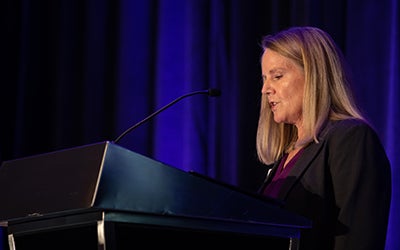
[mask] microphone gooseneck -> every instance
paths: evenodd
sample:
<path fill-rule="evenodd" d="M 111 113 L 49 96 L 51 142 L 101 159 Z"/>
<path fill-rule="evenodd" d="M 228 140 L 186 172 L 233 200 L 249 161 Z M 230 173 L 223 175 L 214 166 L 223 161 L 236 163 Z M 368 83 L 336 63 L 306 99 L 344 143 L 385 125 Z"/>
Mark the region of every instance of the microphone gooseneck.
<path fill-rule="evenodd" d="M 159 113 L 171 106 L 177 102 L 187 97 L 200 94 L 204 94 L 212 97 L 216 97 L 221 95 L 221 91 L 219 89 L 213 88 L 209 88 L 211 89 L 191 92 L 181 96 L 159 109 L 142 120 L 130 127 L 126 130 L 114 140 L 113 139 L 112 143 L 118 143 L 123 137 L 134 129 L 138 127 L 142 124 L 146 122 L 155 116 Z"/>

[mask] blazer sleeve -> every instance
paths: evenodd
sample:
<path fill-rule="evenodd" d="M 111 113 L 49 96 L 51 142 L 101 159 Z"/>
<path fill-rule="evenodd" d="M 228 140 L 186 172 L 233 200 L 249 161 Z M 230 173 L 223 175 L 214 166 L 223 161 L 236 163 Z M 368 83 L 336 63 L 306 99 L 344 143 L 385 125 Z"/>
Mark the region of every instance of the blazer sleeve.
<path fill-rule="evenodd" d="M 390 164 L 383 147 L 375 131 L 367 124 L 360 122 L 341 125 L 332 132 L 328 141 L 330 150 L 329 161 L 330 169 L 333 185 L 336 204 L 339 209 L 338 214 L 338 222 L 346 227 L 347 232 L 336 237 L 335 240 L 335 249 L 384 249 L 385 245 L 387 227 L 390 208 L 391 192 L 391 175 Z"/>

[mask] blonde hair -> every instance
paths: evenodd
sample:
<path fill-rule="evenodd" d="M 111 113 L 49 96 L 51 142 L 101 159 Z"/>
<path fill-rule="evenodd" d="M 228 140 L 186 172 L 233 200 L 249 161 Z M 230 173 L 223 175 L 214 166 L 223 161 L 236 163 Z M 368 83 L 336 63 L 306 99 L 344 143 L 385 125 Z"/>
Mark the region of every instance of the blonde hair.
<path fill-rule="evenodd" d="M 353 118 L 364 119 L 361 113 L 356 106 L 349 88 L 349 76 L 343 55 L 331 37 L 325 32 L 320 29 L 313 27 L 294 27 L 280 32 L 274 35 L 265 36 L 262 41 L 262 47 L 264 51 L 268 48 L 292 60 L 304 70 L 305 82 L 302 115 L 304 133 L 305 137 L 300 143 L 303 145 L 313 142 L 318 143 L 318 135 L 321 130 L 328 120 L 339 120 Z M 256 140 L 257 152 L 260 161 L 266 164 L 271 164 L 278 160 L 297 140 L 297 129 L 293 124 L 275 123 L 268 101 L 267 96 L 263 95 L 261 99 L 260 113 Z"/>

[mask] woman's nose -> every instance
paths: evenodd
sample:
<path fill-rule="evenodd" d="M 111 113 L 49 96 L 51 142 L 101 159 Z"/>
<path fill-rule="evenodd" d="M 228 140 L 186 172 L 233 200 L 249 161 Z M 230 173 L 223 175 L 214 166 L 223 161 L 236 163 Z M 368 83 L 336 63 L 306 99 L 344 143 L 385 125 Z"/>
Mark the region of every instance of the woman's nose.
<path fill-rule="evenodd" d="M 262 86 L 261 93 L 264 94 L 270 95 L 272 92 L 272 90 L 270 86 L 266 83 L 265 82 Z"/>

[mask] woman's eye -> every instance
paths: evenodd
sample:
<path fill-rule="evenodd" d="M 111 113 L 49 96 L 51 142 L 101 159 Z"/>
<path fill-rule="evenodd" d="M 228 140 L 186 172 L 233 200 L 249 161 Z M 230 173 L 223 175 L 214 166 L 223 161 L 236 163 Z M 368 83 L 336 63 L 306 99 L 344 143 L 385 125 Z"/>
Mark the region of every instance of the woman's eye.
<path fill-rule="evenodd" d="M 282 78 L 283 75 L 276 75 L 272 78 L 275 80 L 280 80 L 278 79 Z"/>

